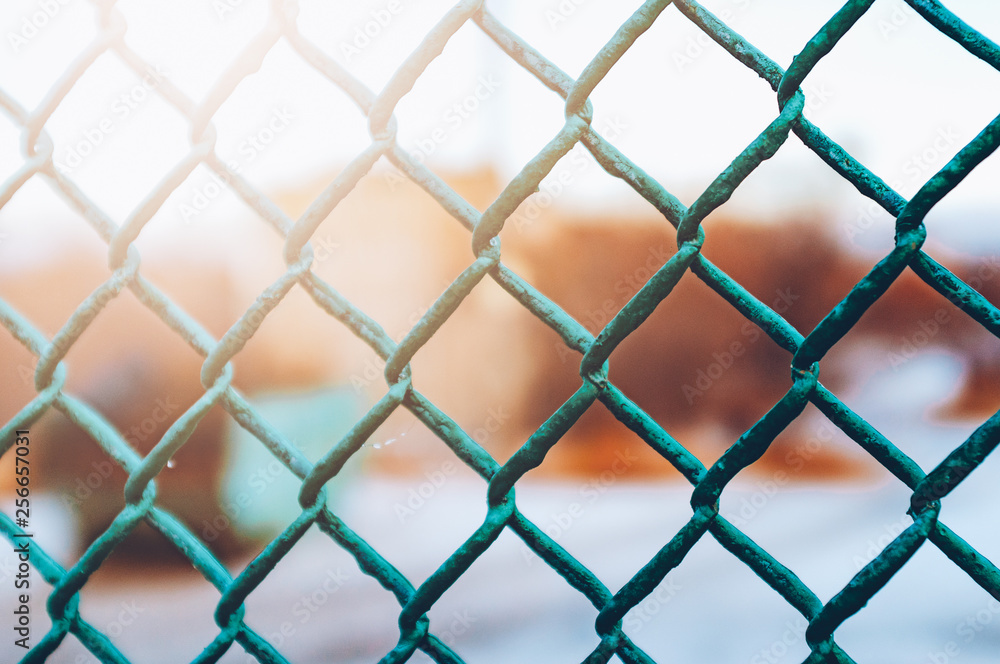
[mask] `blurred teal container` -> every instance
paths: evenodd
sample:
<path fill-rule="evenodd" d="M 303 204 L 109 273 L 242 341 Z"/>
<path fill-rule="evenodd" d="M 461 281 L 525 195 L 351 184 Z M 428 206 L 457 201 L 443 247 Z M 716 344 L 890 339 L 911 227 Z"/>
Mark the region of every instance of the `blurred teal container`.
<path fill-rule="evenodd" d="M 297 500 L 302 481 L 276 459 L 261 441 L 230 419 L 227 432 L 228 459 L 221 497 L 230 523 L 241 535 L 254 539 L 273 538 L 302 512 Z M 283 434 L 287 442 L 296 446 L 313 464 L 340 440 L 363 413 L 361 398 L 347 386 L 304 391 L 263 393 L 248 399 L 257 413 Z M 326 488 L 329 506 L 333 508 L 339 495 L 350 478 L 353 464 L 348 463 Z"/>

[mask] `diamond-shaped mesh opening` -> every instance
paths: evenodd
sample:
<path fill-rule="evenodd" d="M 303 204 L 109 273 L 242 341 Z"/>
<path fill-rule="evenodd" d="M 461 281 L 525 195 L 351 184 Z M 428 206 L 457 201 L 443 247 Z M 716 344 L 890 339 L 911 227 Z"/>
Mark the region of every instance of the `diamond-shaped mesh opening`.
<path fill-rule="evenodd" d="M 598 640 L 591 628 L 596 612 L 592 605 L 533 553 L 524 550 L 524 543 L 506 531 L 486 553 L 443 595 L 430 614 L 432 631 L 467 660 L 500 661 L 493 645 L 501 634 L 517 634 L 517 638 L 507 641 L 509 649 L 503 656 L 524 659 L 540 656 L 553 660 L 568 653 L 570 658 L 583 660 Z"/>
<path fill-rule="evenodd" d="M 348 68 L 361 81 L 372 90 L 380 89 L 431 29 L 450 10 L 451 4 L 445 0 L 435 0 L 427 4 L 425 11 L 411 12 L 405 3 L 352 3 L 351 7 L 335 8 L 323 2 L 311 1 L 300 3 L 296 28 L 303 36 L 322 51 L 326 57 Z"/>
<path fill-rule="evenodd" d="M 682 37 L 686 19 L 677 16 L 674 8 L 668 7 L 662 16 L 625 54 L 591 95 L 595 108 L 616 109 L 602 113 L 611 114 L 620 109 L 631 128 L 622 136 L 621 149 L 640 165 L 659 164 L 656 154 L 663 149 L 676 156 L 670 171 L 660 174 L 660 182 L 687 202 L 692 201 L 767 125 L 775 116 L 774 105 L 765 82 L 728 56 L 720 46 L 696 29 L 690 36 Z M 632 83 L 652 62 L 658 62 L 661 85 L 637 87 Z M 663 123 L 649 110 L 665 104 L 672 106 L 672 122 Z M 705 140 L 690 128 L 706 121 L 712 128 L 712 140 Z M 725 77 L 726 86 L 704 87 L 702 80 Z M 595 114 L 594 127 L 599 129 L 608 117 Z M 676 106 L 677 98 L 688 98 L 691 102 Z M 662 94 L 665 87 L 671 90 L 670 96 Z"/>
<path fill-rule="evenodd" d="M 100 56 L 84 74 L 53 114 L 54 161 L 56 168 L 117 220 L 130 214 L 150 190 L 188 154 L 186 123 L 163 97 L 165 87 L 170 85 L 167 71 L 151 65 L 137 72 L 113 54 L 107 53 Z M 110 192 L 103 186 L 104 178 L 110 178 L 120 183 L 122 190 Z M 132 164 L 141 158 L 150 168 L 137 169 Z M 73 110 L 78 108 L 84 109 L 79 116 Z"/>
<path fill-rule="evenodd" d="M 329 656 L 331 642 L 336 642 L 335 653 L 339 660 L 353 662 L 378 657 L 393 646 L 398 628 L 390 613 L 399 608 L 393 597 L 362 572 L 349 554 L 316 529 L 310 529 L 296 546 L 275 566 L 281 577 L 268 577 L 246 598 L 247 622 L 280 651 L 297 644 L 301 652 Z M 313 562 L 323 560 L 322 569 L 313 571 Z M 248 659 L 244 653 L 239 662 Z"/>
<path fill-rule="evenodd" d="M 489 146 L 495 139 L 493 128 L 506 111 L 498 94 L 507 84 L 504 75 L 512 70 L 509 62 L 502 68 L 482 68 L 476 59 L 469 58 L 468 54 L 495 50 L 495 46 L 477 27 L 466 24 L 452 37 L 441 53 L 424 71 L 409 94 L 401 100 L 394 113 L 399 122 L 398 142 L 402 148 L 420 163 L 431 164 L 452 163 L 463 153 L 462 146 Z"/>
<path fill-rule="evenodd" d="M 656 661 L 669 659 L 679 653 L 696 650 L 717 661 L 749 661 L 762 648 L 789 632 L 786 647 L 790 652 L 808 654 L 802 635 L 808 623 L 739 561 L 712 539 L 710 534 L 695 544 L 678 566 L 674 569 L 626 614 L 623 621 L 623 630 Z M 721 588 L 739 583 L 743 600 L 756 608 L 750 615 L 731 603 L 714 603 L 707 599 Z M 705 615 L 713 615 L 711 620 L 704 620 Z M 798 661 L 792 654 L 788 661 Z"/>
<path fill-rule="evenodd" d="M 224 2 L 193 5 L 190 12 L 183 14 L 160 10 L 151 12 L 143 10 L 140 2 L 123 2 L 115 6 L 129 26 L 124 43 L 145 61 L 160 64 L 179 88 L 198 102 L 202 101 L 228 69 L 239 61 L 241 53 L 252 44 L 251 36 L 259 32 L 266 24 L 268 16 L 259 2 L 246 2 L 232 3 Z M 185 35 L 185 39 L 171 40 L 157 39 L 159 34 L 178 32 Z"/>
<path fill-rule="evenodd" d="M 888 585 L 877 593 L 861 612 L 847 621 L 838 632 L 844 648 L 862 658 L 902 657 L 910 661 L 939 659 L 943 656 L 986 662 L 989 645 L 995 645 L 997 631 L 995 601 L 958 569 L 939 551 L 932 546 L 924 545 Z M 895 631 L 915 624 L 919 625 L 912 638 L 891 648 L 884 644 L 865 642 L 865 630 L 876 629 Z M 937 609 L 933 614 L 918 610 L 924 601 L 933 602 Z"/>
<path fill-rule="evenodd" d="M 12 5 L 6 16 L 5 47 L 0 58 L 2 72 L 0 76 L 4 90 L 29 108 L 33 108 L 49 93 L 53 83 L 92 42 L 100 32 L 95 20 L 97 12 L 91 3 L 60 3 L 56 6 L 35 4 L 30 2 L 19 2 Z"/>
<path fill-rule="evenodd" d="M 234 178 L 226 171 L 222 175 L 201 163 L 192 172 L 190 176 L 177 186 L 154 217 L 155 223 L 149 224 L 137 242 L 145 251 L 144 256 L 174 250 L 179 245 L 184 245 L 193 257 L 216 251 L 220 238 L 233 231 L 226 220 L 240 219 L 238 228 L 247 235 L 260 231 L 261 224 L 255 218 L 255 213 L 231 186 Z"/>
<path fill-rule="evenodd" d="M 253 183 L 287 188 L 292 179 L 283 166 L 292 158 L 305 159 L 328 168 L 344 155 L 355 155 L 369 144 L 365 131 L 365 118 L 348 95 L 329 81 L 285 41 L 280 41 L 266 54 L 258 70 L 241 80 L 212 117 L 212 124 L 218 131 L 216 153 L 223 164 Z M 315 135 L 315 127 L 328 127 L 335 122 L 339 131 Z"/>
<path fill-rule="evenodd" d="M 813 482 L 831 482 L 856 486 L 875 484 L 888 476 L 885 469 L 829 420 L 822 415 L 812 406 L 807 406 L 803 414 L 787 429 L 777 436 L 772 444 L 759 460 L 741 472 L 751 485 L 760 479 L 779 478 L 787 485 L 793 487 L 807 485 Z"/>
<path fill-rule="evenodd" d="M 387 474 L 401 476 L 397 481 L 379 483 L 344 495 L 343 519 L 390 560 L 410 579 L 426 578 L 480 525 L 483 509 L 478 501 L 486 486 L 452 455 L 446 455 L 439 440 L 431 440 L 419 430 L 423 426 L 418 423 L 409 428 L 412 418 L 393 416 L 374 436 L 370 447 L 363 450 L 365 468 L 382 468 Z M 425 458 L 434 462 L 420 463 Z M 476 495 L 477 501 L 468 500 Z"/>
<path fill-rule="evenodd" d="M 833 224 L 836 211 L 855 205 L 862 208 L 872 201 L 861 196 L 849 183 L 825 166 L 802 143 L 787 141 L 774 156 L 752 172 L 735 192 L 724 208 L 712 215 L 732 219 L 747 218 L 758 224 L 800 223 L 819 220 L 832 239 L 852 239 L 845 230 L 838 229 Z"/>
<path fill-rule="evenodd" d="M 527 314 L 493 283 L 484 281 L 480 283 L 428 342 L 417 351 L 410 364 L 415 387 L 427 398 L 446 413 L 478 444 L 498 460 L 507 459 L 527 435 L 523 422 L 514 414 L 519 413 L 524 401 L 524 395 L 511 393 L 508 386 L 533 370 L 532 363 L 524 352 L 530 339 L 523 331 L 508 325 L 506 321 L 527 319 Z M 488 331 L 480 333 L 477 322 L 491 319 L 496 322 Z M 452 388 L 455 384 L 468 386 L 457 392 Z"/>
<path fill-rule="evenodd" d="M 888 2 L 871 8 L 843 38 L 842 45 L 821 61 L 803 84 L 807 88 L 822 82 L 830 89 L 830 102 L 821 119 L 831 137 L 857 149 L 856 156 L 902 195 L 908 198 L 996 115 L 991 111 L 1000 101 L 993 85 L 974 86 L 963 84 L 964 77 L 978 74 L 995 81 L 998 75 L 988 64 L 964 52 L 961 45 L 939 32 L 905 2 Z M 877 104 L 886 111 L 862 125 L 852 121 L 864 104 Z M 959 121 L 957 110 L 959 105 L 971 105 L 977 110 Z M 940 65 L 946 59 L 960 63 L 961 75 Z M 894 120 L 901 112 L 913 116 L 913 124 L 902 125 Z M 857 74 L 846 79 L 840 65 L 846 65 Z M 861 58 L 861 52 L 873 57 Z"/>
<path fill-rule="evenodd" d="M 834 595 L 866 564 L 876 557 L 900 533 L 913 522 L 905 513 L 900 517 L 900 506 L 905 505 L 906 491 L 886 485 L 886 477 L 877 477 L 869 483 L 845 486 L 833 483 L 804 483 L 789 469 L 735 480 L 722 496 L 720 512 L 758 544 L 785 564 L 806 584 L 821 597 Z M 862 527 L 858 525 L 862 514 L 871 514 Z"/>

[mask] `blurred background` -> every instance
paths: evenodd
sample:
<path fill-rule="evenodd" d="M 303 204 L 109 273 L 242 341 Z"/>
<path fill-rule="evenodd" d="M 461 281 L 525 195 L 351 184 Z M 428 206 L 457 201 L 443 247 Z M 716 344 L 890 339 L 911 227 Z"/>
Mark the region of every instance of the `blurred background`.
<path fill-rule="evenodd" d="M 118 225 L 141 213 L 147 198 L 192 152 L 192 123 L 170 100 L 197 108 L 226 97 L 210 118 L 217 158 L 294 221 L 372 141 L 364 112 L 275 32 L 271 4 L 260 0 L 114 2 L 112 28 L 142 63 L 141 75 L 101 42 L 100 4 L 83 0 L 11 0 L 0 11 L 0 296 L 50 338 L 111 272 L 90 206 Z M 879 0 L 804 80 L 805 116 L 907 199 L 1000 113 L 998 73 L 931 27 L 902 0 Z M 805 334 L 893 245 L 893 218 L 847 183 L 793 136 L 705 221 L 707 255 Z M 594 90 L 594 129 L 688 206 L 779 113 L 769 85 L 670 6 Z M 824 381 L 850 406 L 928 472 L 998 408 L 998 342 L 914 279 L 900 284 L 824 362 Z M 722 497 L 722 514 L 795 572 L 825 603 L 908 525 L 909 492 L 811 407 L 753 472 L 742 473 Z M 708 465 L 788 389 L 788 355 L 689 278 L 675 296 L 612 360 L 612 380 Z M 471 20 L 456 33 L 394 109 L 398 144 L 482 212 L 564 125 L 564 101 L 503 52 Z M 595 333 L 676 249 L 672 230 L 641 195 L 608 174 L 578 144 L 506 222 L 504 261 Z M 691 517 L 689 485 L 607 413 L 588 413 L 539 469 L 517 484 L 520 510 L 616 592 Z M 413 360 L 414 384 L 502 464 L 579 384 L 578 356 L 487 278 Z M 312 236 L 314 270 L 399 341 L 473 259 L 468 232 L 383 157 Z M 485 483 L 409 412 L 399 409 L 328 486 L 334 511 L 418 587 L 480 524 L 485 514 Z M 218 339 L 285 270 L 281 238 L 252 205 L 202 162 L 173 186 L 136 239 L 145 275 Z M 262 415 L 314 463 L 386 392 L 379 357 L 296 288 L 235 359 L 235 383 Z M 657 661 L 798 662 L 808 656 L 804 618 L 711 537 L 705 537 L 649 597 L 625 616 L 622 628 Z M 431 631 L 470 662 L 581 662 L 597 644 L 594 608 L 508 531 L 430 611 Z M 376 662 L 397 643 L 398 604 L 346 552 L 313 528 L 247 600 L 247 621 L 292 662 Z M 298 480 L 217 406 L 161 478 L 164 503 L 222 558 L 234 577 L 297 513 Z M 143 454 L 202 393 L 199 357 L 126 291 L 103 311 L 66 357 L 68 392 L 97 410 Z M 1000 647 L 1000 604 L 927 543 L 908 566 L 837 632 L 838 643 L 859 662 L 993 662 Z M 218 634 L 212 616 L 219 594 L 149 529 L 113 555 L 81 591 L 81 613 L 134 662 L 189 662 Z M 40 467 L 33 522 L 39 544 L 68 568 L 120 510 L 124 477 L 78 426 L 52 411 L 34 426 Z M 377 95 L 452 5 L 446 1 L 300 2 L 297 33 Z M 928 253 L 996 302 L 1000 250 L 999 159 L 982 163 L 927 216 Z M 489 1 L 491 15 L 575 79 L 639 4 L 595 0 Z M 837 1 L 715 0 L 703 5 L 784 68 L 841 5 Z M 984 462 L 947 500 L 941 519 L 992 561 L 1000 557 L 995 525 L 997 461 Z M 34 398 L 34 356 L 5 332 L 2 341 L 4 423 Z M 56 169 L 90 204 L 76 205 L 42 173 L 20 181 L 27 163 L 28 117 L 41 112 Z M 1000 9 L 988 2 L 949 0 L 947 7 L 994 42 L 1000 40 Z M 32 599 L 35 641 L 48 629 L 47 585 L 37 579 Z M 97 662 L 71 635 L 49 662 Z M 0 578 L 10 584 L 15 556 L 0 554 Z M 749 349 L 745 359 L 719 359 L 734 342 Z M 0 464 L 0 485 L 9 497 L 9 452 Z M 223 662 L 253 661 L 235 645 Z M 4 640 L 0 661 L 22 655 Z"/>

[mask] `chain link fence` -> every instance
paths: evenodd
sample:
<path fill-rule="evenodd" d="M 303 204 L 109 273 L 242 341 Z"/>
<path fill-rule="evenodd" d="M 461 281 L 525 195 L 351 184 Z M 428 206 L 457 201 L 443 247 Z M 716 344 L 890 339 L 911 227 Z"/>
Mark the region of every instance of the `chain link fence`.
<path fill-rule="evenodd" d="M 1000 141 L 1000 118 L 995 119 L 907 201 L 804 116 L 803 80 L 872 6 L 873 0 L 847 1 L 784 69 L 700 5 L 690 0 L 646 2 L 622 25 L 575 81 L 497 19 L 483 0 L 460 1 L 433 28 L 378 94 L 297 31 L 297 2 L 273 0 L 270 19 L 199 106 L 166 79 L 154 91 L 190 122 L 191 150 L 122 223 L 111 218 L 55 166 L 46 123 L 95 60 L 111 52 L 140 77 L 152 70 L 124 41 L 125 19 L 112 1 L 97 2 L 99 34 L 66 69 L 36 109 L 26 109 L 0 89 L 0 107 L 22 132 L 23 166 L 0 186 L 0 207 L 32 178 L 41 178 L 62 195 L 105 242 L 112 274 L 49 339 L 8 304 L 0 300 L 0 323 L 39 359 L 33 376 L 37 395 L 0 431 L 0 454 L 13 455 L 15 434 L 55 407 L 81 426 L 128 474 L 124 510 L 69 570 L 36 547 L 30 562 L 53 590 L 46 606 L 53 625 L 23 660 L 44 662 L 70 633 L 102 662 L 128 662 L 108 635 L 95 628 L 81 611 L 78 592 L 118 544 L 143 520 L 160 530 L 222 595 L 214 612 L 219 634 L 195 661 L 211 663 L 235 646 L 262 662 L 286 662 L 281 652 L 244 622 L 244 601 L 313 525 L 344 549 L 399 603 L 399 641 L 381 662 L 407 662 L 418 649 L 439 663 L 464 661 L 437 635 L 427 612 L 507 528 L 599 610 L 594 630 L 601 640 L 585 662 L 654 662 L 622 629 L 623 616 L 647 597 L 707 534 L 758 575 L 805 618 L 810 663 L 855 661 L 836 642 L 837 627 L 860 610 L 925 543 L 936 547 L 993 597 L 1000 600 L 1000 570 L 940 520 L 941 503 L 1000 442 L 1000 414 L 991 417 L 936 467 L 925 471 L 820 383 L 817 363 L 907 269 L 996 336 L 1000 336 L 1000 310 L 923 252 L 925 215 L 995 149 Z M 800 141 L 835 172 L 896 219 L 896 245 L 806 337 L 700 254 L 705 235 L 700 222 L 728 199 L 749 174 L 789 140 Z M 624 54 L 670 5 L 775 90 L 776 116 L 688 208 L 592 127 L 590 94 Z M 825 604 L 793 572 L 718 513 L 719 496 L 738 472 L 754 463 L 810 402 L 911 491 L 910 525 Z M 793 387 L 708 468 L 608 380 L 609 356 L 646 319 L 682 278 L 701 280 L 789 353 Z M 611 177 L 619 178 L 655 207 L 676 230 L 677 251 L 596 337 L 504 264 L 499 234 L 505 222 L 563 156 L 579 142 Z M 513 490 L 593 402 L 598 402 L 684 475 L 691 485 L 691 518 L 623 587 L 613 590 L 520 512 Z M 397 145 L 394 110 L 455 33 L 471 21 L 507 55 L 565 101 L 565 125 L 482 213 L 458 196 L 437 175 Z M 485 278 L 491 279 L 580 354 L 580 388 L 502 465 L 412 385 L 409 361 Z M 398 344 L 376 322 L 312 272 L 314 230 L 383 157 L 435 199 L 470 235 L 469 265 Z M 323 488 L 391 414 L 406 408 L 486 482 L 487 519 L 418 587 L 327 507 Z M 280 40 L 321 76 L 348 95 L 367 118 L 371 140 L 298 219 L 292 219 L 214 153 L 213 115 Z M 295 284 L 306 290 L 318 307 L 352 331 L 384 360 L 387 392 L 318 463 L 310 464 L 232 388 L 230 361 Z M 140 255 L 133 245 L 159 207 L 199 164 L 212 170 L 285 241 L 286 270 L 220 340 L 210 336 L 142 275 Z M 301 480 L 301 514 L 234 578 L 189 529 L 157 507 L 154 480 L 208 411 L 218 404 Z M 82 332 L 126 288 L 203 358 L 203 396 L 175 420 L 167 433 L 144 459 L 130 449 L 123 436 L 63 388 L 67 372 L 61 362 Z M 994 69 L 1000 69 L 1000 48 L 935 0 L 906 0 L 925 21 Z M 9 514 L 0 514 L 0 528 L 13 543 L 26 534 Z"/>

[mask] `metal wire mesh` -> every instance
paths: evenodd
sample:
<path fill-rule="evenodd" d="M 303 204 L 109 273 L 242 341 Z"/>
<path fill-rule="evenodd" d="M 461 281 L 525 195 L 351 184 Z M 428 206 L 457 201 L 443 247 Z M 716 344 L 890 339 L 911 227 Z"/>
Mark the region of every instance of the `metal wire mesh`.
<path fill-rule="evenodd" d="M 214 614 L 220 632 L 195 661 L 214 662 L 236 643 L 261 662 L 286 662 L 281 652 L 244 622 L 244 601 L 313 524 L 354 556 L 360 568 L 396 597 L 400 607 L 398 644 L 381 661 L 406 662 L 418 648 L 439 663 L 464 661 L 435 634 L 427 612 L 507 528 L 597 608 L 599 644 L 585 662 L 653 662 L 622 630 L 622 617 L 651 593 L 706 532 L 765 581 L 807 620 L 808 662 L 852 662 L 834 639 L 837 628 L 866 604 L 927 540 L 992 596 L 1000 600 L 1000 570 L 938 519 L 942 501 L 1000 442 L 1000 414 L 991 417 L 929 473 L 832 394 L 818 379 L 818 363 L 907 268 L 995 336 L 1000 336 L 1000 310 L 923 252 L 925 214 L 998 147 L 1000 118 L 995 119 L 907 201 L 805 118 L 801 82 L 871 6 L 874 0 L 850 0 L 808 41 L 786 71 L 696 2 L 659 0 L 643 3 L 574 81 L 497 19 L 482 0 L 464 0 L 453 7 L 377 94 L 304 38 L 296 28 L 297 2 L 272 0 L 270 20 L 200 106 L 166 80 L 155 91 L 190 122 L 191 149 L 127 219 L 117 224 L 56 167 L 46 122 L 94 60 L 110 51 L 141 77 L 149 67 L 124 41 L 125 20 L 112 1 L 98 2 L 99 34 L 66 70 L 36 109 L 25 109 L 0 89 L 0 106 L 23 132 L 24 165 L 0 187 L 0 207 L 32 177 L 39 176 L 64 195 L 105 243 L 113 273 L 50 339 L 2 300 L 0 323 L 39 359 L 34 376 L 37 397 L 0 430 L 0 454 L 11 454 L 15 434 L 54 407 L 76 422 L 128 472 L 125 509 L 69 570 L 37 548 L 31 562 L 53 589 L 47 607 L 53 626 L 24 659 L 43 662 L 70 633 L 103 662 L 128 662 L 109 637 L 89 623 L 79 609 L 79 591 L 116 546 L 144 519 L 162 532 L 222 594 Z M 896 245 L 806 337 L 702 256 L 703 218 L 724 203 L 760 162 L 771 157 L 793 135 L 837 173 L 896 219 Z M 688 208 L 591 127 L 590 93 L 669 4 L 776 91 L 778 115 Z M 826 604 L 790 570 L 718 513 L 719 496 L 736 473 L 754 463 L 809 402 L 912 491 L 910 515 L 914 521 Z M 700 279 L 789 353 L 793 386 L 708 469 L 608 380 L 608 356 L 644 321 L 683 277 Z M 505 222 L 565 154 L 581 142 L 610 176 L 621 179 L 655 207 L 676 230 L 677 251 L 596 337 L 505 265 L 498 236 Z M 519 511 L 513 489 L 596 400 L 683 474 L 692 486 L 690 520 L 616 593 Z M 511 58 L 565 101 L 565 125 L 482 214 L 397 144 L 394 109 L 458 29 L 472 21 Z M 490 278 L 582 355 L 580 388 L 502 466 L 412 385 L 408 362 L 486 276 Z M 321 222 L 383 156 L 428 193 L 471 234 L 470 264 L 400 342 L 311 271 L 311 237 Z M 408 409 L 487 483 L 487 519 L 430 577 L 417 587 L 327 507 L 322 490 L 381 424 L 398 408 Z M 371 141 L 297 220 L 292 220 L 215 154 L 212 116 L 279 41 L 284 41 L 312 68 L 351 97 L 367 118 Z M 232 386 L 229 362 L 296 283 L 385 360 L 387 392 L 317 464 L 310 464 L 259 416 Z M 142 276 L 140 257 L 133 244 L 161 204 L 200 163 L 211 169 L 284 240 L 287 269 L 219 341 L 211 337 Z M 234 579 L 189 529 L 156 506 L 152 481 L 214 405 L 220 405 L 301 480 L 301 515 Z M 62 390 L 67 373 L 59 362 L 103 307 L 126 288 L 203 357 L 204 395 L 176 420 L 148 456 L 141 458 L 87 406 Z M 1000 69 L 1000 49 L 935 0 L 906 0 L 925 21 L 993 68 Z M 0 514 L 0 527 L 11 541 L 23 533 L 8 514 Z"/>

